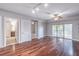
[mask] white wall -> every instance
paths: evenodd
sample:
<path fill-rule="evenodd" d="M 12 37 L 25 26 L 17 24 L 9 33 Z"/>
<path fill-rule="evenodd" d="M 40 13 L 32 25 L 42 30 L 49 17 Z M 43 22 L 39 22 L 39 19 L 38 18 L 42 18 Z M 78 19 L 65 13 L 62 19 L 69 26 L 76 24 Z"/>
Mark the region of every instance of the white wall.
<path fill-rule="evenodd" d="M 21 36 L 20 34 L 21 37 L 20 42 L 29 41 L 31 41 L 31 20 L 23 19 L 21 19 L 21 34 L 20 32 Z"/>
<path fill-rule="evenodd" d="M 69 20 L 62 21 L 52 22 L 48 23 L 48 24 L 47 28 L 48 27 L 47 31 L 48 29 L 47 34 L 47 35 L 52 36 L 52 24 L 72 24 L 72 34 L 73 38 L 72 36 L 73 40 L 79 40 L 79 19 L 75 19 L 77 18 Z"/>
<path fill-rule="evenodd" d="M 44 36 L 48 36 L 47 35 L 48 23 L 47 22 L 43 22 L 44 32 Z"/>
<path fill-rule="evenodd" d="M 0 18 L 0 48 L 4 46 L 4 42 L 3 44 L 4 41 L 3 36 L 3 23 L 1 15 Z"/>
<path fill-rule="evenodd" d="M 17 29 L 18 27 L 17 32 L 17 37 L 16 40 L 17 38 L 17 43 L 23 42 L 26 41 L 30 41 L 31 39 L 31 19 L 34 19 L 31 17 L 19 14 L 14 12 L 3 10 L 0 9 L 0 14 L 3 18 L 4 16 L 14 18 L 18 20 L 18 22 L 17 26 L 18 24 Z M 40 38 L 44 36 L 44 33 L 46 33 L 44 27 L 45 29 L 45 25 L 42 21 L 40 22 L 39 20 L 38 27 L 38 37 Z M 4 43 L 2 42 L 7 41 L 2 38 L 0 38 L 0 42 L 1 42 L 0 44 L 2 47 Z M 2 31 L 3 29 L 4 31 L 3 27 L 1 30 L 0 28 L 0 34 Z M 1 37 L 4 37 L 4 35 L 1 35 Z M 0 20 L 1 23 L 0 24 L 3 24 L 2 23 L 2 21 Z M 1 27 L 2 25 L 0 25 Z"/>
<path fill-rule="evenodd" d="M 19 14 L 16 13 L 3 10 L 0 10 L 0 15 L 4 18 L 4 16 L 14 18 L 18 20 L 18 25 L 17 29 L 18 27 L 17 32 L 17 43 L 23 42 L 26 41 L 30 41 L 31 39 L 31 19 L 33 18 Z M 4 26 L 3 28 L 4 24 L 3 26 L 4 20 L 3 22 L 4 19 L 1 19 L 1 16 L 0 19 L 0 47 L 4 47 L 5 46 L 4 33 Z"/>

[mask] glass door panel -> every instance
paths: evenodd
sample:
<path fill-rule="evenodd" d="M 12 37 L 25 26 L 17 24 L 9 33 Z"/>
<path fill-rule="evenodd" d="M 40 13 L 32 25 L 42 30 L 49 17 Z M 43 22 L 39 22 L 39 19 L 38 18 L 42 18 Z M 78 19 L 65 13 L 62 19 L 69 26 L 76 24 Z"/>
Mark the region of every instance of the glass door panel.
<path fill-rule="evenodd" d="M 52 30 L 52 35 L 54 36 L 58 36 L 56 35 L 57 33 L 56 25 L 53 25 L 52 28 L 53 32 Z"/>
<path fill-rule="evenodd" d="M 58 32 L 57 35 L 58 33 L 58 37 L 63 37 L 63 25 L 58 25 L 58 30 L 57 28 Z"/>
<path fill-rule="evenodd" d="M 72 24 L 65 24 L 64 27 L 64 36 L 65 38 L 69 38 L 72 39 Z"/>

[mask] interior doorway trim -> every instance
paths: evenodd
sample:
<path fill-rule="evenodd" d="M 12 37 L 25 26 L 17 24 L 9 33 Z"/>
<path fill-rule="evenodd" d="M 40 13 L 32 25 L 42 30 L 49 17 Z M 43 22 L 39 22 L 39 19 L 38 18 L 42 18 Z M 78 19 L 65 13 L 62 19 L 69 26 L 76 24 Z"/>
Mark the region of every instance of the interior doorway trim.
<path fill-rule="evenodd" d="M 11 45 L 15 44 L 20 43 L 20 27 L 21 29 L 20 24 L 21 20 L 20 17 L 16 17 L 18 18 L 13 18 L 17 20 L 17 25 L 16 23 L 17 27 L 16 26 L 17 30 L 16 28 L 16 35 L 15 33 L 16 37 L 16 43 L 9 44 Z M 5 24 L 5 20 L 7 19 L 4 19 L 8 16 L 4 16 L 2 17 L 3 21 L 3 36 L 4 42 L 3 40 L 4 47 L 9 45 L 5 44 L 7 43 L 6 40 L 6 34 L 5 29 L 6 31 L 5 26 L 6 28 Z M 12 18 L 14 17 L 10 17 L 8 18 Z"/>

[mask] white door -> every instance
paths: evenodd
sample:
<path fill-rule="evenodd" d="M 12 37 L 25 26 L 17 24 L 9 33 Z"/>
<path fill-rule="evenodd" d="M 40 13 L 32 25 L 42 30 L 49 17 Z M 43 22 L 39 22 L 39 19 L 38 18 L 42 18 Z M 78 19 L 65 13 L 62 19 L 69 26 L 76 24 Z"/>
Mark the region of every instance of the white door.
<path fill-rule="evenodd" d="M 20 23 L 21 27 L 21 34 L 20 32 L 21 36 L 20 42 L 30 41 L 31 39 L 31 21 L 26 19 L 21 19 L 21 25 Z"/>

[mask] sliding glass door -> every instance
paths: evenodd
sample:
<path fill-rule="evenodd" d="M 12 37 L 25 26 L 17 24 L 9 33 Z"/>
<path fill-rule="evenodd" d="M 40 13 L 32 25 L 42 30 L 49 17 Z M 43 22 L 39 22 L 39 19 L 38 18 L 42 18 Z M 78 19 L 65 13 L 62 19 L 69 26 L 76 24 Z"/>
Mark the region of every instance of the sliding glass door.
<path fill-rule="evenodd" d="M 58 25 L 53 25 L 52 28 L 52 35 L 55 37 L 67 38 L 72 39 L 72 24 L 65 24 L 61 25 L 62 24 Z"/>
<path fill-rule="evenodd" d="M 72 39 L 72 24 L 65 24 L 64 27 L 64 38 L 67 38 Z"/>
<path fill-rule="evenodd" d="M 53 31 L 52 29 L 52 35 L 56 37 L 63 37 L 63 25 L 53 25 L 52 27 Z"/>
<path fill-rule="evenodd" d="M 63 25 L 57 25 L 58 27 L 57 26 L 58 31 L 57 35 L 58 33 L 58 37 L 63 37 Z"/>
<path fill-rule="evenodd" d="M 56 25 L 53 25 L 52 28 L 52 34 L 55 38 L 57 35 L 57 29 Z"/>

